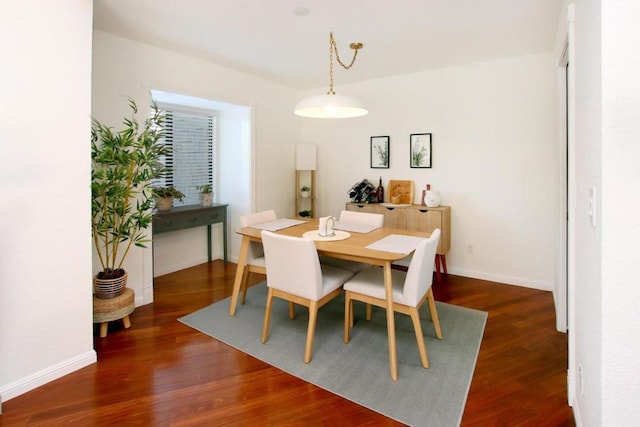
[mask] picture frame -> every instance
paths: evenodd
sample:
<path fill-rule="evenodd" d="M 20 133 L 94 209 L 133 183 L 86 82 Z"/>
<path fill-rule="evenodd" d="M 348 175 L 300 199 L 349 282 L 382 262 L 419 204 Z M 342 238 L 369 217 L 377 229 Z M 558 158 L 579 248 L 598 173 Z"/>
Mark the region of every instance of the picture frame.
<path fill-rule="evenodd" d="M 371 136 L 370 139 L 370 168 L 377 168 L 388 169 L 390 164 L 390 136 Z"/>
<path fill-rule="evenodd" d="M 416 134 L 410 134 L 410 168 L 432 168 L 432 133 L 418 133 Z"/>

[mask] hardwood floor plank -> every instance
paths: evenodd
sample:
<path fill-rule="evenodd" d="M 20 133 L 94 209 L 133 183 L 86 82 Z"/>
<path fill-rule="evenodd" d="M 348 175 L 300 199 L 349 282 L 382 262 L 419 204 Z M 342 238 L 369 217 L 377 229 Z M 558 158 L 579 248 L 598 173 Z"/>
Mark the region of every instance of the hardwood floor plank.
<path fill-rule="evenodd" d="M 399 423 L 283 372 L 192 329 L 175 320 L 230 295 L 236 266 L 217 260 L 156 278 L 154 286 L 154 303 L 137 308 L 131 316 L 132 328 L 124 329 L 121 322 L 110 322 L 108 337 L 100 339 L 95 328 L 95 347 L 99 362 L 4 403 L 0 426 L 74 425 L 93 426 L 123 425 L 156 426 L 251 425 L 320 425 L 397 426 Z M 567 335 L 556 332 L 552 294 L 548 292 L 450 275 L 433 287 L 436 300 L 487 311 L 489 315 L 486 328 L 462 421 L 462 426 L 574 426 L 574 421 L 566 397 Z M 264 281 L 264 276 L 251 274 L 250 285 Z"/>

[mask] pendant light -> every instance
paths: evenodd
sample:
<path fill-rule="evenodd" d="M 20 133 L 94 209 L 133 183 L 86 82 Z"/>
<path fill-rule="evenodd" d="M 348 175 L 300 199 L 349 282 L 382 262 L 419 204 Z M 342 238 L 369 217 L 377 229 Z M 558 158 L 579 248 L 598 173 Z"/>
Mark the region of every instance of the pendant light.
<path fill-rule="evenodd" d="M 339 95 L 336 95 L 333 86 L 333 56 L 334 52 L 338 62 L 344 69 L 348 70 L 354 65 L 358 52 L 364 45 L 358 42 L 350 44 L 350 48 L 355 51 L 350 64 L 346 65 L 342 62 L 339 56 L 337 46 L 332 32 L 330 32 L 329 75 L 329 90 L 326 95 L 313 96 L 302 100 L 295 107 L 294 113 L 299 116 L 311 118 L 349 118 L 362 116 L 368 114 L 368 111 L 360 101 L 352 97 Z"/>

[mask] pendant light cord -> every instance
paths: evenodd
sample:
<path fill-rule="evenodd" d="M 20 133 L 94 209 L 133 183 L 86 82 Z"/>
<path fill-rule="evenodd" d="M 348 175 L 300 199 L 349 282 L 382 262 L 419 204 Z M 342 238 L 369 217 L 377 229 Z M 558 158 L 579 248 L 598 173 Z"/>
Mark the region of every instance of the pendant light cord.
<path fill-rule="evenodd" d="M 334 37 L 333 32 L 330 32 L 330 38 L 329 61 L 330 62 L 329 69 L 330 80 L 329 91 L 326 93 L 329 95 L 335 95 L 335 92 L 333 88 L 334 84 L 333 77 L 333 56 L 334 52 L 338 62 L 345 70 L 349 70 L 354 64 L 356 60 L 358 53 L 359 49 L 363 48 L 363 44 L 358 42 L 354 43 L 351 43 L 350 48 L 355 51 L 352 59 L 349 65 L 345 65 L 340 58 L 338 51 L 337 44 Z"/>

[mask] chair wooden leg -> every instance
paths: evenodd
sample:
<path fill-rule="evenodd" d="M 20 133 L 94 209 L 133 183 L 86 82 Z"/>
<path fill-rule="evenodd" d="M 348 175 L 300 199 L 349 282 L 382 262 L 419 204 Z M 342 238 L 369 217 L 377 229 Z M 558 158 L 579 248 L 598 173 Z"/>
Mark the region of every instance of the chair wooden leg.
<path fill-rule="evenodd" d="M 307 336 L 305 349 L 304 360 L 305 363 L 310 363 L 312 356 L 312 350 L 315 330 L 318 311 L 318 305 L 316 301 L 312 301 L 309 307 L 309 316 Z"/>
<path fill-rule="evenodd" d="M 271 311 L 272 306 L 273 294 L 272 288 L 269 288 L 268 291 L 265 313 L 263 326 L 262 337 L 262 344 L 266 343 L 268 336 Z"/>
<path fill-rule="evenodd" d="M 442 339 L 442 335 L 439 320 L 437 313 L 435 302 L 431 287 L 427 293 L 427 300 L 429 307 L 430 312 L 432 321 L 434 324 L 436 335 L 438 339 Z"/>
<path fill-rule="evenodd" d="M 350 337 L 349 338 L 350 329 L 353 325 L 353 316 L 352 309 L 353 311 L 353 306 L 352 302 L 350 298 L 350 293 L 347 291 L 345 291 L 345 308 L 344 313 L 345 311 L 344 326 L 344 337 L 343 339 L 345 344 L 349 343 Z"/>
<path fill-rule="evenodd" d="M 443 255 L 439 255 L 441 264 L 443 269 L 444 274 L 448 274 L 447 270 L 446 259 L 446 255 L 442 254 Z"/>
<path fill-rule="evenodd" d="M 289 317 L 291 320 L 295 319 L 296 315 L 295 314 L 295 306 L 293 302 L 289 302 Z"/>
<path fill-rule="evenodd" d="M 248 285 L 248 281 L 249 275 L 250 274 L 249 270 L 246 265 L 243 271 L 243 274 L 241 283 L 242 293 L 241 304 L 245 304 Z"/>
<path fill-rule="evenodd" d="M 413 323 L 422 366 L 427 369 L 429 366 L 425 344 L 419 316 L 417 308 L 414 307 L 410 309 L 410 316 Z"/>
<path fill-rule="evenodd" d="M 351 297 L 349 300 L 349 327 L 352 328 L 353 328 L 354 324 L 354 301 Z"/>

